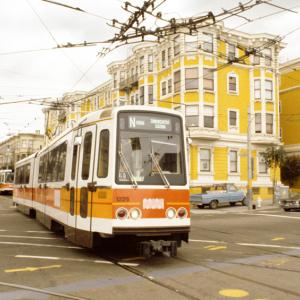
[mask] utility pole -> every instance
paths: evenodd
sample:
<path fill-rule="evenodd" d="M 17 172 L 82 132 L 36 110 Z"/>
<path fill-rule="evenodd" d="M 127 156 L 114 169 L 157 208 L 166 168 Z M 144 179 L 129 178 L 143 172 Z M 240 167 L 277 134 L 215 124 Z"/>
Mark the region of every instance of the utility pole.
<path fill-rule="evenodd" d="M 251 113 L 251 108 L 249 104 L 248 111 L 248 122 L 247 141 L 247 159 L 248 167 L 247 186 L 247 193 L 248 209 L 251 210 L 252 210 L 252 166 L 252 156 L 251 137 L 251 126 L 252 122 Z"/>

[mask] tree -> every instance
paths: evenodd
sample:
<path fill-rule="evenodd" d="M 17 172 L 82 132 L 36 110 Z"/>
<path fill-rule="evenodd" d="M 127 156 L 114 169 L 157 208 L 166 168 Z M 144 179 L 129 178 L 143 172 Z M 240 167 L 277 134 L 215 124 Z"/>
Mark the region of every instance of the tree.
<path fill-rule="evenodd" d="M 287 156 L 284 163 L 281 167 L 281 174 L 283 181 L 287 182 L 290 186 L 293 186 L 298 177 L 300 177 L 300 156 L 292 155 L 294 156 Z"/>
<path fill-rule="evenodd" d="M 266 152 L 262 153 L 265 162 L 268 168 L 272 168 L 273 170 L 273 205 L 275 202 L 275 188 L 277 183 L 276 178 L 277 168 L 279 168 L 284 164 L 286 157 L 286 153 L 282 146 L 276 147 L 277 146 L 273 146 L 266 149 Z"/>

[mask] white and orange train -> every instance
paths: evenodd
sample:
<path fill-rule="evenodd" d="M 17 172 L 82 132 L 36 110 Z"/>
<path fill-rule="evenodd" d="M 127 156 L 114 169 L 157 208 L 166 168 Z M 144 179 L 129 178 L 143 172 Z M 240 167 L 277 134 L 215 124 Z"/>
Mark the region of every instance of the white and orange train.
<path fill-rule="evenodd" d="M 13 190 L 14 175 L 12 170 L 8 169 L 3 169 L 5 170 L 0 170 L 0 194 L 12 194 Z"/>
<path fill-rule="evenodd" d="M 172 255 L 176 255 L 177 248 L 183 240 L 187 242 L 190 226 L 189 190 L 187 168 L 186 145 L 184 122 L 182 115 L 176 111 L 152 107 L 130 106 L 124 106 L 97 111 L 86 115 L 73 128 L 69 129 L 56 138 L 46 147 L 37 153 L 20 161 L 16 165 L 13 199 L 20 211 L 35 217 L 51 230 L 63 229 L 66 238 L 79 245 L 91 247 L 100 241 L 118 240 L 137 243 L 142 254 L 148 255 L 154 251 L 169 251 Z"/>

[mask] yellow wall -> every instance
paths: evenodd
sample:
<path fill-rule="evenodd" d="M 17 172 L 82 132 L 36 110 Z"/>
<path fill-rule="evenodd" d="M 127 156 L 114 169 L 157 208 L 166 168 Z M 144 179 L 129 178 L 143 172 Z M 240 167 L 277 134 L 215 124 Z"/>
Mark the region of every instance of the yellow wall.
<path fill-rule="evenodd" d="M 219 130 L 223 132 L 228 132 L 228 108 L 239 110 L 240 132 L 246 134 L 247 132 L 247 113 L 250 100 L 249 72 L 247 69 L 243 69 L 236 67 L 231 67 L 220 69 L 218 72 L 218 102 Z M 227 76 L 229 72 L 234 72 L 238 76 L 239 86 L 239 95 L 233 95 L 227 94 Z"/>
<path fill-rule="evenodd" d="M 214 168 L 215 180 L 226 181 L 228 178 L 228 152 L 227 147 L 223 147 L 221 148 L 215 148 L 214 151 Z"/>

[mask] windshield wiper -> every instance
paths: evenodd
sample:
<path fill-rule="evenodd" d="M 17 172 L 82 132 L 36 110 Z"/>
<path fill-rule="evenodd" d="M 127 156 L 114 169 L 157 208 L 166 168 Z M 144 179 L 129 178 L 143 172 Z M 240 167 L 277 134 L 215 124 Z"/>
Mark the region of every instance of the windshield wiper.
<path fill-rule="evenodd" d="M 138 185 L 134 177 L 127 160 L 122 151 L 120 151 L 122 150 L 118 151 L 118 153 L 121 159 L 121 161 L 124 167 L 127 172 L 132 183 L 134 188 L 138 187 Z"/>
<path fill-rule="evenodd" d="M 166 188 L 170 188 L 170 184 L 169 184 L 168 180 L 164 174 L 153 152 L 151 152 L 150 154 L 150 158 L 151 156 L 153 163 L 154 161 L 155 166 L 157 169 L 164 183 Z"/>

